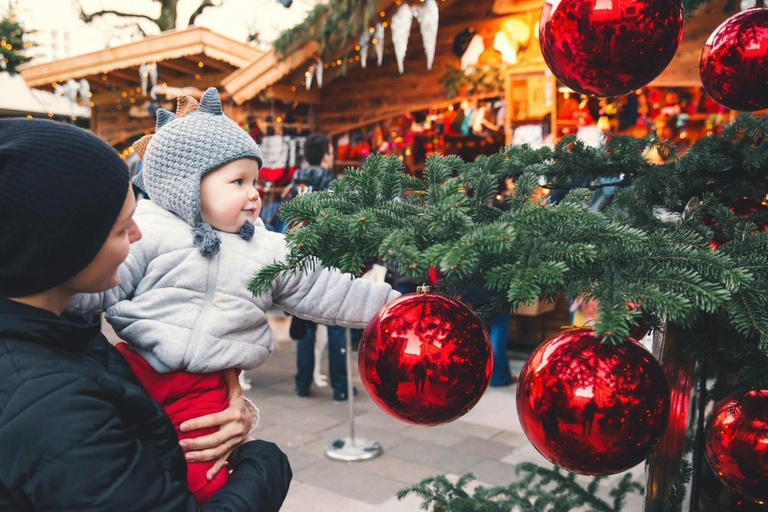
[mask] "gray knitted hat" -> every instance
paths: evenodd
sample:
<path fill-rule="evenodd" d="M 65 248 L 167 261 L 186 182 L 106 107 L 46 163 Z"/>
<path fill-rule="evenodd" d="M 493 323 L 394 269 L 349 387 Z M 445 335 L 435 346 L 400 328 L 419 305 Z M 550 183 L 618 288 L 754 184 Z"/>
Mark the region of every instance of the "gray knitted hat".
<path fill-rule="evenodd" d="M 208 256 L 218 253 L 221 240 L 214 229 L 202 221 L 200 201 L 200 181 L 206 173 L 232 161 L 242 158 L 253 158 L 262 166 L 261 152 L 253 139 L 239 126 L 223 114 L 221 103 L 216 89 L 212 87 L 205 91 L 199 103 L 190 96 L 179 96 L 176 115 L 161 108 L 157 111 L 156 132 L 141 139 L 134 144 L 134 149 L 144 163 L 144 170 L 134 178 L 134 183 L 148 194 L 153 202 L 177 215 L 193 227 L 193 241 L 203 255 Z M 253 236 L 254 226 L 247 222 L 238 230 L 241 237 L 248 240 Z"/>

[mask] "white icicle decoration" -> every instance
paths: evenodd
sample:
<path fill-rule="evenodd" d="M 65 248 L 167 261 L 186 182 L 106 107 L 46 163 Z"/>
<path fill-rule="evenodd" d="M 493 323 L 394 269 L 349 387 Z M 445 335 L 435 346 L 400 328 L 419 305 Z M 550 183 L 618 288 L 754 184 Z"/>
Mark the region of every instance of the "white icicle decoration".
<path fill-rule="evenodd" d="M 431 70 L 433 64 L 435 52 L 439 20 L 439 11 L 436 0 L 425 0 L 423 4 L 419 7 L 413 8 L 414 16 L 419 21 L 421 34 L 427 58 L 427 69 Z"/>
<path fill-rule="evenodd" d="M 391 21 L 392 37 L 394 45 L 396 57 L 400 74 L 404 73 L 404 62 L 413 19 L 413 12 L 410 5 L 403 3 L 393 16 Z"/>
<path fill-rule="evenodd" d="M 374 32 L 374 38 L 377 42 L 375 47 L 375 51 L 377 56 L 377 65 L 381 67 L 383 60 L 384 52 L 385 30 L 383 25 L 380 21 L 376 26 Z"/>
<path fill-rule="evenodd" d="M 317 62 L 316 73 L 316 80 L 318 87 L 318 88 L 322 88 L 323 82 L 323 68 L 324 70 L 322 58 Z"/>
<path fill-rule="evenodd" d="M 368 51 L 371 37 L 370 36 L 370 32 L 366 29 L 360 37 L 359 42 L 359 54 L 362 68 L 366 69 Z"/>
<path fill-rule="evenodd" d="M 312 66 L 310 66 L 305 74 L 305 85 L 307 90 L 310 90 L 314 75 Z"/>

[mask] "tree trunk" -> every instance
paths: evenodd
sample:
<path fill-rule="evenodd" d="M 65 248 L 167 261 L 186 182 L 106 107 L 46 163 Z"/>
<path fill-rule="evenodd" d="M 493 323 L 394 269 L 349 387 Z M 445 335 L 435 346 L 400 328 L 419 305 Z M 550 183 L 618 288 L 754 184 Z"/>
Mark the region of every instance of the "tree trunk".
<path fill-rule="evenodd" d="M 161 31 L 171 30 L 177 28 L 177 6 L 178 0 L 161 0 L 161 10 L 160 15 L 156 22 Z"/>

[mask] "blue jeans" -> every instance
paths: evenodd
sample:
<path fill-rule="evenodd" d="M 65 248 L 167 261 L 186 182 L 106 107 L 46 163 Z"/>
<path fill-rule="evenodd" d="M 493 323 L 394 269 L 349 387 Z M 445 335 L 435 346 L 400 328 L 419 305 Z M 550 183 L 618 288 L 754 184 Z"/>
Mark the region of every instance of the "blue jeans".
<path fill-rule="evenodd" d="M 509 363 L 506 350 L 508 333 L 510 322 L 510 314 L 495 313 L 492 318 L 489 335 L 491 341 L 493 357 L 493 367 L 490 381 L 490 385 L 497 386 L 501 386 L 511 384 L 513 379 L 509 367 Z"/>
<path fill-rule="evenodd" d="M 327 326 L 328 338 L 329 368 L 329 380 L 335 396 L 342 394 L 347 394 L 346 345 L 346 329 L 338 326 Z M 315 364 L 315 352 L 314 352 L 317 324 L 313 322 L 307 322 L 307 331 L 304 337 L 297 341 L 297 373 L 295 379 L 297 391 L 308 391 L 312 383 Z"/>

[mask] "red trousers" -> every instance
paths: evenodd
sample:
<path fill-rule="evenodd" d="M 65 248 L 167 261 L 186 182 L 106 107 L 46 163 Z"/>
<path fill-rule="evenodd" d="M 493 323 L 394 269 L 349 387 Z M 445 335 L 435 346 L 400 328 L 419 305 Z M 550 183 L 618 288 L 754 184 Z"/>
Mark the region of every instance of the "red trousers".
<path fill-rule="evenodd" d="M 228 391 L 223 372 L 200 374 L 185 372 L 159 373 L 153 369 L 145 359 L 135 352 L 125 343 L 118 343 L 117 348 L 122 354 L 140 382 L 152 398 L 162 406 L 170 418 L 180 440 L 203 436 L 216 432 L 217 428 L 200 429 L 195 431 L 181 432 L 179 428 L 182 423 L 188 420 L 210 414 L 220 412 L 228 407 Z M 200 505 L 206 503 L 214 493 L 225 485 L 229 474 L 226 468 L 221 468 L 210 482 L 206 479 L 206 473 L 214 465 L 214 461 L 207 462 L 187 462 L 189 488 Z"/>

